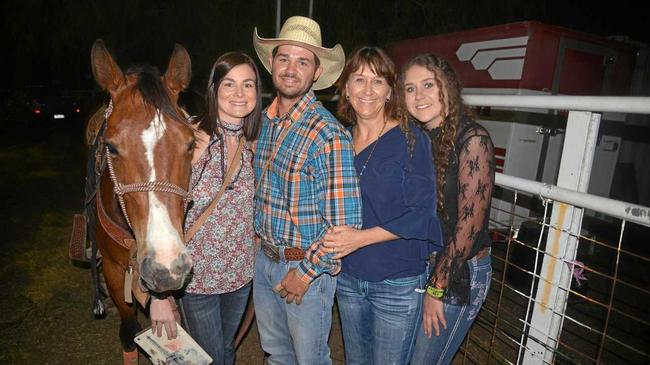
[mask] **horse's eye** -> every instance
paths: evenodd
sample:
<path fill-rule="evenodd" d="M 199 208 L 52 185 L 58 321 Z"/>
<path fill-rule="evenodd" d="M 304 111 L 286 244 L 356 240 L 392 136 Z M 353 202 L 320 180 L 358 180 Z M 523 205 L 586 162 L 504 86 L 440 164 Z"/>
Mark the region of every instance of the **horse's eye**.
<path fill-rule="evenodd" d="M 187 152 L 191 152 L 195 149 L 196 145 L 196 141 L 193 139 L 192 141 L 188 143 L 187 148 Z"/>
<path fill-rule="evenodd" d="M 108 142 L 106 142 L 106 145 L 109 152 L 113 155 L 117 155 L 119 154 L 117 148 L 112 143 Z"/>

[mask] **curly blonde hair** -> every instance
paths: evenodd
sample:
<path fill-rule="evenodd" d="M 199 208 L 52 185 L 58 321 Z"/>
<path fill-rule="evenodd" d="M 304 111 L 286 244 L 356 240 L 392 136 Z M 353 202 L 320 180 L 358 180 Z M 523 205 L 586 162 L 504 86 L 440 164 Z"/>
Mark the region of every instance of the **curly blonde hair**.
<path fill-rule="evenodd" d="M 449 155 L 455 152 L 455 142 L 462 116 L 470 112 L 463 102 L 461 94 L 462 85 L 455 71 L 449 63 L 441 57 L 430 53 L 425 53 L 416 56 L 407 61 L 402 68 L 401 77 L 401 84 L 403 85 L 406 71 L 416 65 L 424 67 L 433 73 L 439 92 L 438 99 L 442 106 L 442 121 L 439 128 L 439 133 L 436 139 L 432 141 L 432 149 L 434 161 L 436 166 L 437 198 L 437 205 L 438 215 L 447 221 L 448 217 L 444 209 L 444 191 L 446 183 L 446 172 L 449 165 Z"/>

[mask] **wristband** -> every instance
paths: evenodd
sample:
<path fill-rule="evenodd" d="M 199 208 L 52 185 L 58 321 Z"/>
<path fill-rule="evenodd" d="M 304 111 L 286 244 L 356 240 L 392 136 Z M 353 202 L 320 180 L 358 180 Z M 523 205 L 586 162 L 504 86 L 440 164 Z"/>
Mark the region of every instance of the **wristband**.
<path fill-rule="evenodd" d="M 445 290 L 440 288 L 437 288 L 433 286 L 427 285 L 426 290 L 427 290 L 427 294 L 434 298 L 438 299 L 442 299 L 444 296 Z"/>

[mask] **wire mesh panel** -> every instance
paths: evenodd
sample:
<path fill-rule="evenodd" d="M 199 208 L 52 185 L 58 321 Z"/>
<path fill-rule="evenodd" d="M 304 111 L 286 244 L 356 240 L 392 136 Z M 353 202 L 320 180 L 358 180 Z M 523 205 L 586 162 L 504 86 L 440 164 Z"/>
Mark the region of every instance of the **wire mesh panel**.
<path fill-rule="evenodd" d="M 494 208 L 502 211 L 496 216 L 508 218 L 491 222 L 493 240 L 492 251 L 493 275 L 491 288 L 482 310 L 454 363 L 482 364 L 529 363 L 531 358 L 523 355 L 527 350 L 530 356 L 531 344 L 542 345 L 546 350 L 546 356 L 539 352 L 536 363 L 578 364 L 650 364 L 650 315 L 647 310 L 650 306 L 650 245 L 646 242 L 650 235 L 650 227 L 633 223 L 595 211 L 585 211 L 579 235 L 571 233 L 565 228 L 551 224 L 552 206 L 566 203 L 537 197 L 511 189 L 508 194 L 501 194 L 510 197 L 511 204 L 501 204 Z M 534 307 L 540 305 L 539 285 L 549 285 L 567 294 L 566 302 L 560 308 L 549 306 L 545 308 L 561 318 L 559 335 L 550 343 L 547 336 L 538 336 L 542 328 L 536 328 L 531 319 Z M 577 240 L 577 251 L 574 258 L 562 251 L 553 254 L 546 247 L 549 233 L 554 234 L 558 231 L 570 234 Z M 565 266 L 572 277 L 567 285 L 561 286 L 558 280 L 549 281 L 541 271 L 543 261 Z M 531 212 L 527 217 L 518 216 L 516 207 L 523 205 Z"/>

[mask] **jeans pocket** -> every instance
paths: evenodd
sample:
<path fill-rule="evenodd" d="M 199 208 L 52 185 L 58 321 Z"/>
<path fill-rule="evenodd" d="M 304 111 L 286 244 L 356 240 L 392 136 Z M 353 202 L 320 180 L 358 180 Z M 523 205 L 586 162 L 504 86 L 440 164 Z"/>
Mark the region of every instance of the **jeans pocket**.
<path fill-rule="evenodd" d="M 414 276 L 410 277 L 401 278 L 393 279 L 387 279 L 383 281 L 388 285 L 400 287 L 417 285 L 418 284 L 420 280 L 420 276 Z"/>

